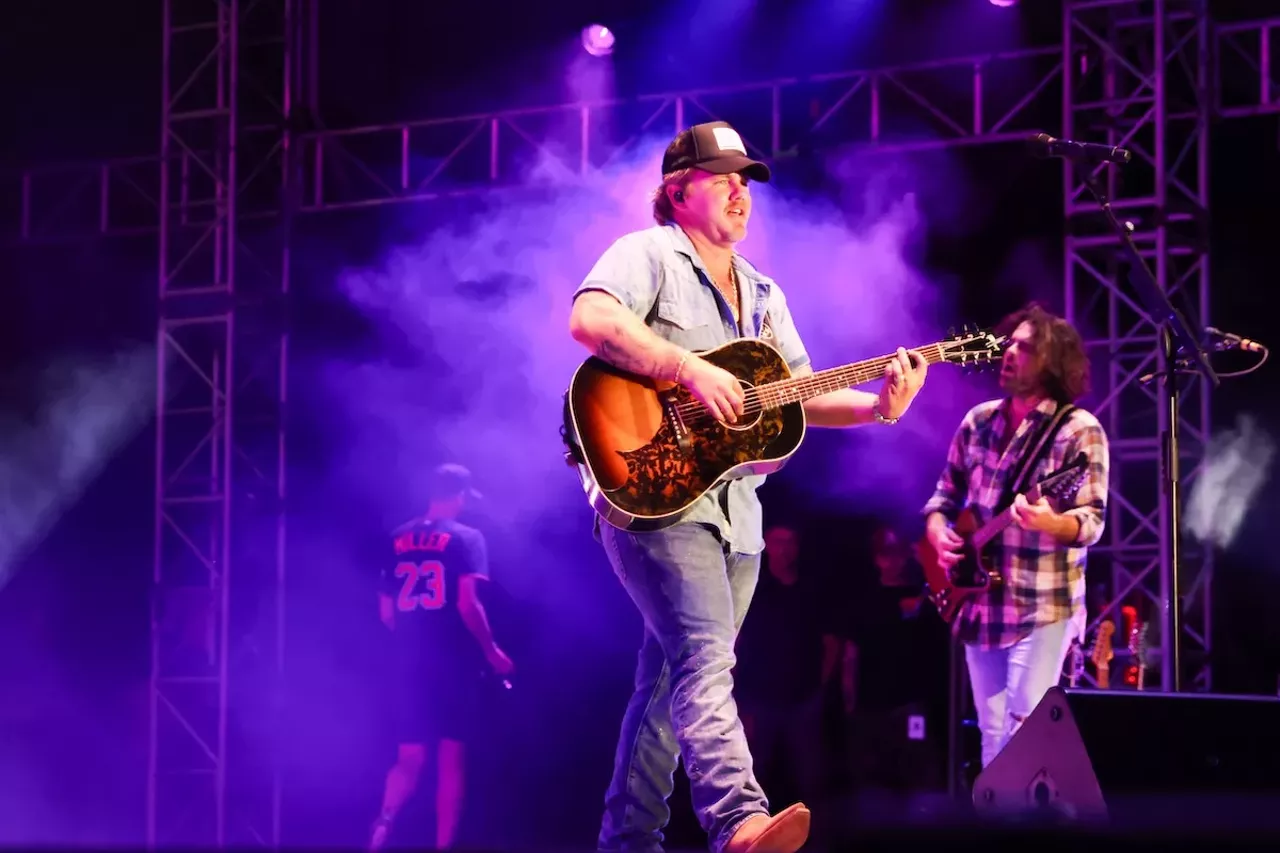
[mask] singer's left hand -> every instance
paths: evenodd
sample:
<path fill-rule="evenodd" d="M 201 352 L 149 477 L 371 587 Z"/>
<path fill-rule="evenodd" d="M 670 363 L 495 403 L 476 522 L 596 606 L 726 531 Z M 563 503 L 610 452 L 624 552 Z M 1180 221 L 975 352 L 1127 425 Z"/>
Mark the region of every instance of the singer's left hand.
<path fill-rule="evenodd" d="M 1019 494 L 1015 498 L 1011 508 L 1016 522 L 1022 530 L 1048 532 L 1054 527 L 1057 514 L 1049 505 L 1046 499 L 1042 497 L 1034 503 L 1029 503 L 1024 494 Z"/>
<path fill-rule="evenodd" d="M 928 366 L 925 358 L 918 350 L 908 350 L 899 347 L 896 356 L 886 367 L 886 377 L 879 396 L 878 411 L 884 418 L 899 418 L 905 413 L 924 384 Z"/>

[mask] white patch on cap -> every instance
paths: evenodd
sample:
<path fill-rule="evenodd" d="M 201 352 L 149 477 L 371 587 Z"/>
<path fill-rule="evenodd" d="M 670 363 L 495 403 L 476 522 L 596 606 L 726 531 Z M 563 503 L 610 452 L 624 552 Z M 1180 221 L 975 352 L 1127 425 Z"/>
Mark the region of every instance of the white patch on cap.
<path fill-rule="evenodd" d="M 746 149 L 739 134 L 733 129 L 725 127 L 715 127 L 711 129 L 715 138 L 718 147 L 722 152 L 728 150 L 736 151 L 746 156 Z"/>

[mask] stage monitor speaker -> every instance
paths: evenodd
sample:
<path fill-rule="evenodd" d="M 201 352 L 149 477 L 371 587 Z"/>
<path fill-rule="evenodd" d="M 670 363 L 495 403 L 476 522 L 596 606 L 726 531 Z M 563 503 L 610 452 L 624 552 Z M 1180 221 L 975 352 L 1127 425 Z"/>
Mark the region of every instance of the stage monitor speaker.
<path fill-rule="evenodd" d="M 1179 820 L 1198 827 L 1217 820 L 1238 827 L 1241 822 L 1270 824 L 1280 818 L 1280 698 L 1113 690 L 1051 689 L 999 754 L 977 777 L 972 794 L 978 814 L 1027 816 L 1040 813 L 1061 820 L 1133 825 L 1151 823 L 1166 827 Z"/>

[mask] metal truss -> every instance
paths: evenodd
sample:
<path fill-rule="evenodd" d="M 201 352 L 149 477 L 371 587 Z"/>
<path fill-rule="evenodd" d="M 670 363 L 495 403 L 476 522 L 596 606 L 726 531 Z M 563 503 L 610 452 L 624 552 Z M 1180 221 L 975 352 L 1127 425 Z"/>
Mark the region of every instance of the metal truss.
<path fill-rule="evenodd" d="M 992 143 L 1026 138 L 1029 106 L 1050 89 L 1061 68 L 1056 47 L 942 60 L 894 67 L 645 96 L 633 99 L 522 109 L 438 119 L 317 132 L 303 138 L 307 185 L 302 208 L 309 212 L 444 198 L 527 184 L 530 167 L 538 163 L 542 174 L 569 180 L 616 163 L 647 135 L 666 137 L 691 123 L 716 119 L 732 121 L 755 156 L 784 159 L 823 145 L 860 143 L 883 150 L 903 150 Z M 957 78 L 965 80 L 966 94 L 957 93 Z"/>
<path fill-rule="evenodd" d="M 1208 146 L 1213 105 L 1212 26 L 1203 0 L 1067 0 L 1064 5 L 1063 62 L 1070 70 L 1064 90 L 1062 137 L 1104 142 L 1133 150 L 1134 160 L 1122 168 L 1103 165 L 1092 167 L 1120 221 L 1131 223 L 1131 235 L 1162 290 L 1176 304 L 1190 309 L 1201 323 L 1209 323 Z M 1183 537 L 1180 596 L 1172 592 L 1168 494 L 1160 487 L 1162 437 L 1170 426 L 1158 383 L 1145 378 L 1161 369 L 1163 358 L 1156 328 L 1128 282 L 1128 264 L 1077 168 L 1064 165 L 1065 264 L 1064 279 L 1066 313 L 1086 337 L 1093 368 L 1096 413 L 1110 437 L 1112 474 L 1107 530 L 1103 543 L 1091 550 L 1091 583 L 1106 585 L 1107 599 L 1092 613 L 1094 625 L 1107 618 L 1120 627 L 1122 606 L 1135 606 L 1139 618 L 1158 632 L 1165 606 L 1180 599 L 1183 612 L 1183 657 L 1188 685 L 1209 690 L 1211 551 Z M 1209 385 L 1190 378 L 1181 395 L 1179 413 L 1182 483 L 1188 487 L 1200 473 L 1210 438 Z M 1163 689 L 1173 689 L 1168 638 L 1149 634 L 1149 664 L 1161 667 Z M 1116 643 L 1123 650 L 1129 638 L 1117 636 Z"/>
<path fill-rule="evenodd" d="M 297 156 L 302 165 L 299 212 L 314 212 L 453 197 L 526 184 L 529 164 L 540 161 L 547 173 L 570 179 L 617 162 L 649 132 L 664 137 L 689 123 L 720 117 L 733 122 L 755 154 L 781 160 L 807 149 L 855 142 L 889 152 L 1023 140 L 1034 128 L 1028 123 L 1034 103 L 1048 95 L 1061 72 L 1060 49 L 1047 47 L 690 91 L 648 95 L 632 99 L 558 105 L 354 128 L 317 130 L 297 136 Z M 20 174 L 9 194 L 16 200 L 0 223 L 0 240 L 34 244 L 88 236 L 148 234 L 157 227 L 156 158 L 134 158 L 91 164 L 32 169 Z M 195 146 L 181 151 L 183 174 L 198 174 Z M 275 214 L 269 205 L 236 212 L 243 221 Z"/>
<path fill-rule="evenodd" d="M 628 100 L 529 108 L 347 129 L 327 129 L 298 135 L 294 155 L 301 163 L 299 213 L 436 199 L 519 185 L 526 172 L 512 168 L 538 156 L 567 179 L 616 162 L 649 130 L 663 135 L 678 126 L 710 116 L 724 117 L 739 126 L 756 153 L 785 158 L 806 147 L 855 142 L 893 151 L 1020 140 L 1031 128 L 1019 121 L 1037 98 L 1047 97 L 1063 67 L 1064 47 L 1045 48 L 693 91 L 650 95 Z M 155 234 L 159 226 L 159 168 L 156 157 L 133 157 L 99 162 L 35 167 L 0 177 L 0 244 L 18 245 Z M 1211 80 L 1218 116 L 1229 118 L 1280 112 L 1280 74 L 1268 74 L 1271 57 L 1280 55 L 1280 18 L 1216 25 L 1211 54 L 1219 64 Z M 255 194 L 252 206 L 236 213 L 244 221 L 278 214 L 273 196 Z M 1101 15 L 1101 9 L 1135 5 L 1103 1 L 1099 4 L 1072 2 L 1070 8 Z M 1086 45 L 1079 33 L 1072 43 L 1078 61 Z"/>
<path fill-rule="evenodd" d="M 151 199 L 157 212 L 159 312 L 154 554 L 147 810 L 147 846 L 205 847 L 279 845 L 281 784 L 278 756 L 269 748 L 281 698 L 284 632 L 286 334 L 283 301 L 289 282 L 288 229 L 293 211 L 291 94 L 301 31 L 297 0 L 225 0 L 197 5 L 165 0 L 161 147 Z M 100 233 L 114 232 L 110 190 L 125 173 L 117 165 L 100 169 Z M 263 228 L 247 224 L 247 215 L 264 209 L 283 213 Z M 23 234 L 36 236 L 31 218 L 24 217 Z M 120 183 L 142 190 L 141 180 Z M 270 68 L 276 79 L 258 75 Z"/>
<path fill-rule="evenodd" d="M 1215 46 L 1213 57 L 1215 64 L 1215 114 L 1221 118 L 1247 117 L 1280 113 L 1280 68 L 1276 64 L 1276 58 L 1280 56 L 1280 17 L 1261 20 L 1252 20 L 1215 24 Z"/>

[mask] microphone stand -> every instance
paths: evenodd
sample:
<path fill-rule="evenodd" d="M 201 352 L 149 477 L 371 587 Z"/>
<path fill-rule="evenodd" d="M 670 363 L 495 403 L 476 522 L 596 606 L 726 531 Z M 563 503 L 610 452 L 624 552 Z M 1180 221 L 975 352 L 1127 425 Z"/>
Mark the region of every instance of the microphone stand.
<path fill-rule="evenodd" d="M 1132 226 L 1117 220 L 1105 192 L 1093 172 L 1098 160 L 1080 158 L 1078 171 L 1116 235 L 1130 263 L 1129 280 L 1142 302 L 1151 322 L 1156 326 L 1161 347 L 1162 362 L 1159 373 L 1167 425 L 1161 436 L 1161 487 L 1167 498 L 1166 520 L 1169 538 L 1166 558 L 1161 567 L 1166 588 L 1162 625 L 1165 649 L 1162 658 L 1162 691 L 1181 692 L 1181 604 L 1180 585 L 1181 537 L 1178 416 L 1179 402 L 1178 376 L 1180 365 L 1190 364 L 1216 387 L 1220 381 L 1187 321 L 1162 291 L 1131 238 Z"/>

